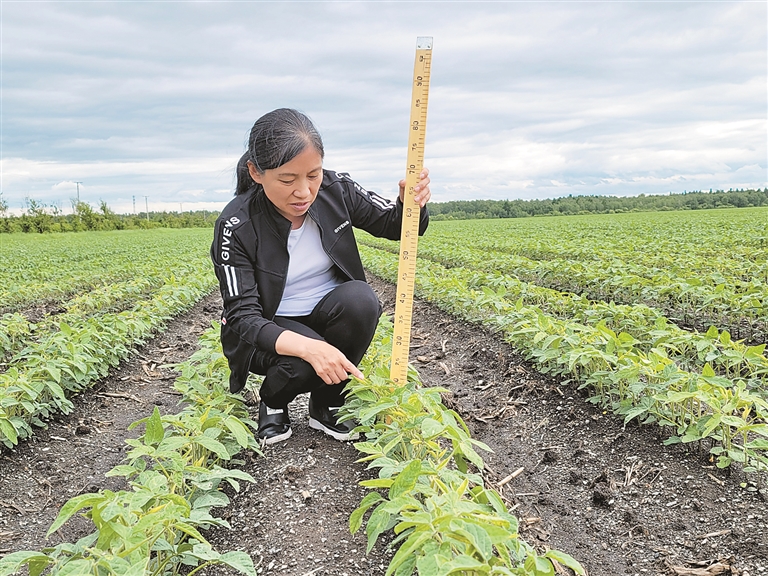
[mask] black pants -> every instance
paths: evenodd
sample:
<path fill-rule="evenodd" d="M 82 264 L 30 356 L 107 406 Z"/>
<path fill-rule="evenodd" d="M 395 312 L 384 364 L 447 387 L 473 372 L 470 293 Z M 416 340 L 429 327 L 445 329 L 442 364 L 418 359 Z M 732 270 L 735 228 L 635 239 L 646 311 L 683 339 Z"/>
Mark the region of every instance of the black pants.
<path fill-rule="evenodd" d="M 324 340 L 338 349 L 355 365 L 360 362 L 372 340 L 381 312 L 380 302 L 371 287 L 364 281 L 355 280 L 343 283 L 321 299 L 309 315 L 300 317 L 275 317 L 274 322 L 282 327 L 310 338 Z M 268 351 L 256 350 L 250 366 L 250 372 L 265 376 L 260 392 L 261 399 L 270 407 L 277 408 L 285 406 L 300 394 L 310 392 L 314 400 L 324 406 L 337 407 L 343 404 L 345 382 L 335 385 L 326 385 L 309 363 L 299 357 L 279 355 Z"/>

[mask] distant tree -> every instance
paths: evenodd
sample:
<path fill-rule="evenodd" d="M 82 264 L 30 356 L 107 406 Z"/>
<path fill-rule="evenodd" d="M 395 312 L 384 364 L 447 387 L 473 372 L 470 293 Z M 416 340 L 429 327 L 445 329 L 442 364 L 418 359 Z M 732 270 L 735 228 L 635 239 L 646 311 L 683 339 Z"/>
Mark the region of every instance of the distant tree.
<path fill-rule="evenodd" d="M 75 201 L 74 206 L 75 212 L 78 217 L 83 229 L 88 230 L 99 230 L 100 229 L 101 216 L 96 212 L 93 209 L 88 203 L 81 201 Z"/>
<path fill-rule="evenodd" d="M 108 230 L 115 229 L 122 229 L 125 227 L 119 216 L 113 211 L 112 211 L 104 200 L 100 200 L 100 210 L 103 216 L 102 229 Z"/>
<path fill-rule="evenodd" d="M 46 205 L 31 198 L 27 197 L 25 200 L 26 209 L 27 225 L 30 232 L 35 232 L 42 233 L 51 231 L 51 227 L 53 223 L 53 216 L 47 212 Z"/>

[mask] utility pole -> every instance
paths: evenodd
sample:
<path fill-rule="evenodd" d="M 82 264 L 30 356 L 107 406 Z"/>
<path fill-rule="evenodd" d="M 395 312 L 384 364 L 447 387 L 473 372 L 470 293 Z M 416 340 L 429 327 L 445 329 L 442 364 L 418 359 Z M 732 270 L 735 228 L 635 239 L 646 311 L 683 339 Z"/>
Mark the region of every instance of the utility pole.
<path fill-rule="evenodd" d="M 145 202 L 146 216 L 146 220 L 149 222 L 148 200 L 148 196 L 145 195 Z"/>
<path fill-rule="evenodd" d="M 78 204 L 80 202 L 79 189 L 79 185 L 83 183 L 80 181 L 76 181 L 78 182 L 75 182 L 77 186 L 77 200 Z"/>
<path fill-rule="evenodd" d="M 179 203 L 180 207 L 180 213 L 183 213 L 183 204 L 181 203 Z"/>
<path fill-rule="evenodd" d="M 136 215 L 136 202 L 135 195 L 132 196 L 133 206 L 133 214 Z"/>

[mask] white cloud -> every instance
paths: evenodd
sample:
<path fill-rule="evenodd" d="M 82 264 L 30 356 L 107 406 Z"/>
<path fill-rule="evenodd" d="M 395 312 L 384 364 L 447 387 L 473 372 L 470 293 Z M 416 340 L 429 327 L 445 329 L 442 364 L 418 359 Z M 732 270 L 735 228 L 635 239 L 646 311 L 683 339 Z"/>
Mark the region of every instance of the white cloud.
<path fill-rule="evenodd" d="M 68 193 L 73 192 L 76 194 L 78 193 L 78 189 L 82 187 L 75 181 L 64 181 L 54 184 L 50 189 L 55 193 Z M 84 187 L 81 188 L 84 190 Z"/>
<path fill-rule="evenodd" d="M 4 3 L 2 24 L 2 193 L 12 206 L 31 196 L 52 204 L 74 194 L 74 182 L 81 181 L 81 196 L 93 203 L 102 198 L 119 210 L 145 195 L 170 205 L 227 201 L 233 184 L 232 172 L 254 119 L 279 106 L 296 107 L 311 115 L 324 135 L 327 167 L 349 172 L 365 186 L 391 196 L 404 170 L 415 36 L 431 34 L 435 39 L 426 152 L 435 199 L 543 197 L 567 194 L 625 194 L 768 185 L 766 69 L 768 65 L 765 3 L 548 3 L 422 2 L 407 5 L 412 18 L 404 19 L 401 3 L 270 3 L 258 2 L 44 3 Z"/>

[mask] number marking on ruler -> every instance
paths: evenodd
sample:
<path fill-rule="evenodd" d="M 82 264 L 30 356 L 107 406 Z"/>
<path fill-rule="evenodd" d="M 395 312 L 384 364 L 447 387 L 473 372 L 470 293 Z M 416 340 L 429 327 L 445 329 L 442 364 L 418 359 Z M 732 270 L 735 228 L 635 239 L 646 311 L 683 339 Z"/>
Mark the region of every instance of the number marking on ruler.
<path fill-rule="evenodd" d="M 415 281 L 420 207 L 414 200 L 415 194 L 414 187 L 418 184 L 423 165 L 432 47 L 432 37 L 418 37 L 417 44 L 411 102 L 405 193 L 401 233 L 393 339 L 390 374 L 391 381 L 401 385 L 407 381 L 408 362 Z"/>

